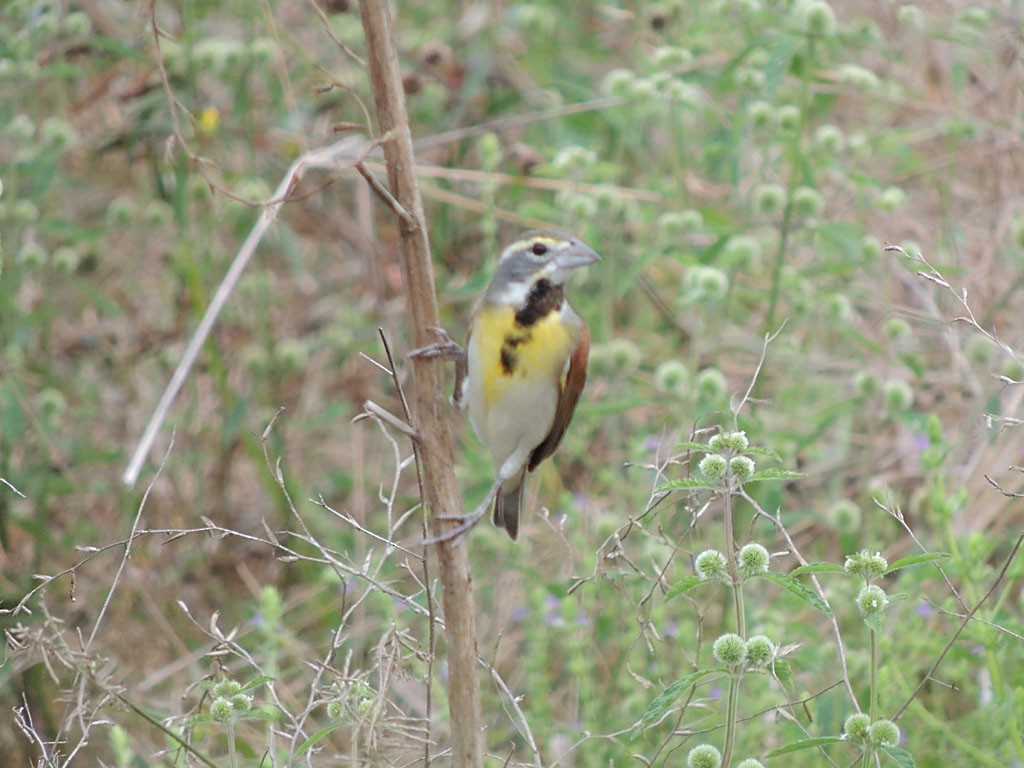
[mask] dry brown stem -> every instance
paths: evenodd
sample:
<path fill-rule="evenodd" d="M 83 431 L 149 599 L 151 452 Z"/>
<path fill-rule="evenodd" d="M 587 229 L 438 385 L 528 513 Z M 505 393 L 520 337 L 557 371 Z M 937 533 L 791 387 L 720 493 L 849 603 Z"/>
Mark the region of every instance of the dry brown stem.
<path fill-rule="evenodd" d="M 364 0 L 360 5 L 368 52 L 368 61 L 387 170 L 389 193 L 405 215 L 396 215 L 400 236 L 400 260 L 414 345 L 423 347 L 432 340 L 430 328 L 440 326 L 428 239 L 421 198 L 415 174 L 415 161 L 398 61 L 393 38 L 389 4 L 381 0 Z M 461 537 L 438 544 L 450 681 L 448 693 L 451 716 L 453 764 L 459 768 L 475 768 L 482 765 L 482 722 L 478 679 L 476 674 L 477 650 L 475 609 L 467 549 Z M 443 369 L 439 361 L 413 360 L 415 375 L 413 389 L 415 442 L 422 469 L 423 486 L 433 537 L 440 537 L 458 524 L 438 518 L 461 515 L 461 499 L 453 468 L 454 448 L 448 420 L 448 402 L 444 392 Z"/>

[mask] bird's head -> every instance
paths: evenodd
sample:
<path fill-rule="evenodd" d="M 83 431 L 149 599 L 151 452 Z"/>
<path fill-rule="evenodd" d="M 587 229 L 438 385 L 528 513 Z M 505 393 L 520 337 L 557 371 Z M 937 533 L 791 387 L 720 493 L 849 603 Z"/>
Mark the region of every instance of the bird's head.
<path fill-rule="evenodd" d="M 523 234 L 505 248 L 500 257 L 497 271 L 487 292 L 488 299 L 494 302 L 521 305 L 529 294 L 534 285 L 543 280 L 554 286 L 562 287 L 576 269 L 589 265 L 599 260 L 599 256 L 589 247 L 578 239 L 556 230 L 533 230 Z"/>

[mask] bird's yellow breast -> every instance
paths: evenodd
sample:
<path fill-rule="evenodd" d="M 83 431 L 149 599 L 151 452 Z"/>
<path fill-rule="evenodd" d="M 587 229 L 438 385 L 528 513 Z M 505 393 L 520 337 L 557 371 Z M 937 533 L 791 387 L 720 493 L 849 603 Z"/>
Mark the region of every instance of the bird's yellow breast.
<path fill-rule="evenodd" d="M 470 376 L 483 402 L 479 404 L 486 410 L 503 400 L 510 390 L 523 384 L 546 385 L 556 391 L 564 374 L 567 362 L 578 340 L 578 328 L 561 311 L 553 311 L 526 327 L 516 325 L 514 308 L 484 306 L 476 317 L 470 342 Z"/>

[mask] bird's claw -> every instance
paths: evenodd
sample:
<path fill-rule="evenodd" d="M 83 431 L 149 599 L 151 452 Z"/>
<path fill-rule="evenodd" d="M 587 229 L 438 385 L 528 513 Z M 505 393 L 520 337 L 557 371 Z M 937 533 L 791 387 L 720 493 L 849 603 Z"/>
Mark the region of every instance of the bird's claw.
<path fill-rule="evenodd" d="M 467 515 L 437 515 L 436 520 L 453 521 L 459 522 L 460 525 L 437 536 L 425 540 L 420 543 L 424 546 L 451 541 L 457 542 L 480 521 L 489 508 L 489 499 L 475 511 Z"/>
<path fill-rule="evenodd" d="M 443 328 L 431 326 L 429 330 L 433 331 L 440 337 L 440 341 L 436 342 L 411 350 L 406 354 L 410 358 L 432 359 L 439 358 L 446 360 L 460 360 L 466 355 L 463 347 L 453 340 Z"/>

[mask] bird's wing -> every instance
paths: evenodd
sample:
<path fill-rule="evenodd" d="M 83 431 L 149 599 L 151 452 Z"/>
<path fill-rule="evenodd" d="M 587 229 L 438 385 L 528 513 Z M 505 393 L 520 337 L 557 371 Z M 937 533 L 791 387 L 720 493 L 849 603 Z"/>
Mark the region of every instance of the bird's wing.
<path fill-rule="evenodd" d="M 552 426 L 547 436 L 531 453 L 528 468 L 531 472 L 543 461 L 554 453 L 561 441 L 572 419 L 576 407 L 585 385 L 590 342 L 590 334 L 587 327 L 583 324 L 577 345 L 570 359 Z"/>
<path fill-rule="evenodd" d="M 472 334 L 472 324 L 471 322 L 467 335 L 465 347 L 461 349 L 461 352 L 454 357 L 455 367 L 455 379 L 452 400 L 453 405 L 460 410 L 466 410 L 468 403 L 466 391 L 468 387 L 468 352 L 470 345 L 470 338 Z"/>

